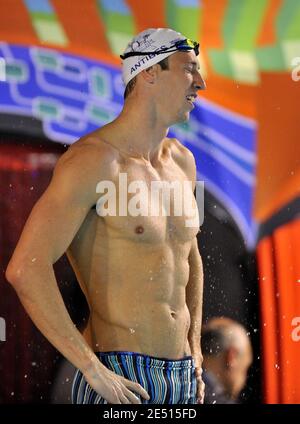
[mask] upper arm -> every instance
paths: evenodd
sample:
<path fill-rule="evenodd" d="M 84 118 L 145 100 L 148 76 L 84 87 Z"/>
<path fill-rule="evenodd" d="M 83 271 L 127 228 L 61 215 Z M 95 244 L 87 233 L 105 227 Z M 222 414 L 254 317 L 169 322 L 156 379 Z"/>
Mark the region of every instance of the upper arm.
<path fill-rule="evenodd" d="M 199 306 L 199 301 L 202 305 L 203 280 L 203 267 L 201 257 L 199 252 L 198 247 L 197 237 L 195 237 L 192 242 L 190 251 L 188 259 L 189 265 L 189 279 L 186 288 L 186 297 L 187 305 L 192 313 L 193 308 Z"/>
<path fill-rule="evenodd" d="M 197 267 L 202 265 L 201 257 L 199 251 L 198 246 L 197 235 L 192 241 L 191 247 L 188 259 L 189 260 L 189 264 L 191 268 L 197 266 Z"/>
<path fill-rule="evenodd" d="M 16 249 L 13 258 L 18 263 L 25 263 L 29 260 L 35 261 L 40 259 L 49 262 L 54 263 L 59 259 L 69 246 L 91 207 L 96 200 L 96 179 L 94 173 L 89 171 L 84 164 L 90 153 L 88 150 L 81 155 L 77 153 L 65 154 L 58 162 L 55 168 L 52 179 L 47 189 L 35 205 L 27 221 Z"/>

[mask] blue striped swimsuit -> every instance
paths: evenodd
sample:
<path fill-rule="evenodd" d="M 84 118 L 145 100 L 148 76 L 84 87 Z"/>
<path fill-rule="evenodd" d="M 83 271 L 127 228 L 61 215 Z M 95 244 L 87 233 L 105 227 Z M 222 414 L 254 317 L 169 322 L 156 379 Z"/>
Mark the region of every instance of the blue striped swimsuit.
<path fill-rule="evenodd" d="M 150 397 L 147 401 L 134 392 L 139 398 L 143 404 L 195 404 L 197 387 L 196 381 L 194 361 L 191 356 L 187 356 L 179 360 L 171 360 L 162 358 L 158 358 L 138 353 L 124 351 L 118 351 L 114 352 L 97 352 L 96 354 L 100 361 L 109 369 L 131 381 L 137 382 L 146 390 Z M 107 401 L 94 391 L 86 381 L 80 370 L 77 370 L 75 374 L 72 389 L 72 404 L 107 404 Z"/>

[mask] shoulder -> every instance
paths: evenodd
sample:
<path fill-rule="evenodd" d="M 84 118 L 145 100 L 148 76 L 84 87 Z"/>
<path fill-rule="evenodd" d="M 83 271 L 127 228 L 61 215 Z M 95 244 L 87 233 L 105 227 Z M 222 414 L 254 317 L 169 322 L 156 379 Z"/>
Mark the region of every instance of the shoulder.
<path fill-rule="evenodd" d="M 60 158 L 57 163 L 54 170 L 51 185 L 52 192 L 59 193 L 61 197 L 67 198 L 71 197 L 77 198 L 82 203 L 94 204 L 98 197 L 96 193 L 96 188 L 98 183 L 103 180 L 109 180 L 114 181 L 118 173 L 119 168 L 118 164 L 119 162 L 117 152 L 97 138 L 92 135 L 80 139 L 72 145 L 69 148 Z"/>
<path fill-rule="evenodd" d="M 195 181 L 196 175 L 196 168 L 195 159 L 191 151 L 175 138 L 167 138 L 166 142 L 169 148 L 173 159 L 182 170 L 189 178 L 191 180 Z"/>
<path fill-rule="evenodd" d="M 79 177 L 83 177 L 87 179 L 95 177 L 102 178 L 107 178 L 111 173 L 118 160 L 118 156 L 116 151 L 92 133 L 80 139 L 70 146 L 68 150 L 61 156 L 55 167 L 54 173 L 68 173 L 75 174 Z"/>

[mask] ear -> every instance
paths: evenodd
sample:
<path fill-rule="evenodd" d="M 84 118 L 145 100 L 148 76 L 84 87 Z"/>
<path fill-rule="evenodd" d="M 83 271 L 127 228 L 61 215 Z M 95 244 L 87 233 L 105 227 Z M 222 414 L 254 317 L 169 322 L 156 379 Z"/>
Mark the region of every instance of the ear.
<path fill-rule="evenodd" d="M 142 71 L 141 74 L 145 81 L 151 84 L 155 84 L 154 83 L 157 77 L 158 67 L 159 66 L 155 64 L 147 69 Z"/>

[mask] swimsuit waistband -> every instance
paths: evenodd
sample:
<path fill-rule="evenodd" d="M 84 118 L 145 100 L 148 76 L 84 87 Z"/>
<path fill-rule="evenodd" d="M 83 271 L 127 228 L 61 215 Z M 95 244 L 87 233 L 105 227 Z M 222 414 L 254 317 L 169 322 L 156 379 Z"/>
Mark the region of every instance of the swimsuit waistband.
<path fill-rule="evenodd" d="M 173 369 L 194 368 L 194 361 L 192 356 L 186 356 L 180 359 L 176 359 L 160 358 L 156 357 L 135 352 L 125 351 L 110 351 L 108 352 L 95 352 L 98 358 L 108 359 L 114 362 L 131 361 L 135 362 L 140 365 L 144 366 L 147 368 L 154 368 Z"/>

